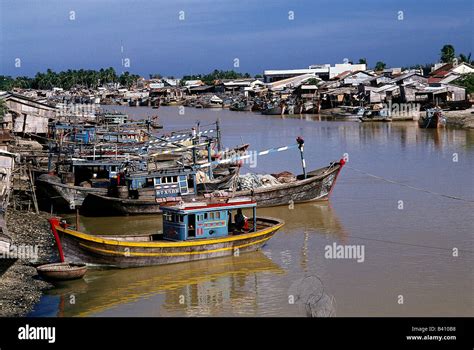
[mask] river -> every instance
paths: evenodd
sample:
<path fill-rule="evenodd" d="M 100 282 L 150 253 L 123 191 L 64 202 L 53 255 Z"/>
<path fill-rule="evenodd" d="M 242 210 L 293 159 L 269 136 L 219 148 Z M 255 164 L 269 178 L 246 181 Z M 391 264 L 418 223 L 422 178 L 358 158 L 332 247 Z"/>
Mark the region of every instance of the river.
<path fill-rule="evenodd" d="M 340 175 L 329 202 L 319 202 L 258 209 L 259 215 L 277 217 L 285 220 L 286 224 L 261 251 L 240 256 L 173 265 L 124 270 L 90 270 L 83 280 L 64 283 L 46 293 L 30 316 L 304 316 L 315 310 L 318 315 L 345 316 L 474 316 L 474 244 L 474 130 L 450 129 L 420 129 L 415 122 L 369 123 L 326 120 L 313 116 L 292 117 L 266 116 L 249 112 L 234 112 L 226 110 L 184 108 L 184 114 L 176 107 L 162 107 L 158 110 L 142 107 L 115 107 L 137 118 L 158 113 L 166 131 L 188 128 L 199 120 L 202 127 L 220 119 L 223 143 L 227 147 L 249 142 L 251 151 L 293 144 L 297 135 L 305 139 L 305 159 L 309 170 L 322 167 L 346 155 L 348 161 Z M 101 218 L 81 217 L 81 226 L 87 233 L 99 233 L 155 232 L 161 229 L 161 217 L 135 217 Z M 257 158 L 256 168 L 246 164 L 241 172 L 275 173 L 286 170 L 296 173 L 302 172 L 299 151 L 294 149 Z M 356 257 L 332 258 L 326 254 L 331 248 L 354 246 L 360 254 Z"/>

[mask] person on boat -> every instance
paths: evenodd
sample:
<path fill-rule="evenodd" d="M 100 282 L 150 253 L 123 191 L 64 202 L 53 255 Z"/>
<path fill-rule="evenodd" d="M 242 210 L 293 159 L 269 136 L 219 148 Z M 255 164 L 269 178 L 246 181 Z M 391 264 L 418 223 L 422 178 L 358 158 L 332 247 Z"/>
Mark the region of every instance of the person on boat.
<path fill-rule="evenodd" d="M 248 218 L 242 213 L 242 209 L 238 208 L 240 209 L 237 209 L 237 213 L 234 218 L 234 221 L 236 229 L 240 231 L 247 229 L 248 231 Z"/>

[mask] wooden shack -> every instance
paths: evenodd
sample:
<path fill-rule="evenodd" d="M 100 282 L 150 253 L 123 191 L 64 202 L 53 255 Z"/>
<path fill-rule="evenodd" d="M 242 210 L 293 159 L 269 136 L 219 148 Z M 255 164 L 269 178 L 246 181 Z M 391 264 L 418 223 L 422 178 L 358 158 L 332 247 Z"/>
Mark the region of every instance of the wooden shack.
<path fill-rule="evenodd" d="M 48 131 L 48 122 L 51 120 L 56 118 L 57 114 L 57 110 L 55 107 L 15 93 L 8 93 L 0 96 L 0 98 L 4 100 L 9 112 L 11 116 L 11 128 L 14 133 L 26 133 L 46 135 Z"/>

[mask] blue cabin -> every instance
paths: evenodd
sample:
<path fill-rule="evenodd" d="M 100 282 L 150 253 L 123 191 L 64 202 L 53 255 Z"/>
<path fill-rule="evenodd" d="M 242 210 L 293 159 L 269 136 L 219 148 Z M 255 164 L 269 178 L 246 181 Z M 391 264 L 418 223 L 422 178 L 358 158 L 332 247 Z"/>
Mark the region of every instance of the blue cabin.
<path fill-rule="evenodd" d="M 167 200 L 166 198 L 183 196 L 196 193 L 196 171 L 191 167 L 186 166 L 182 167 L 166 168 L 149 173 L 134 173 L 126 177 L 126 182 L 129 190 L 139 199 L 143 196 L 148 196 L 151 188 L 153 191 L 153 195 L 158 202 Z"/>
<path fill-rule="evenodd" d="M 67 124 L 53 123 L 49 125 L 49 133 L 52 138 L 57 139 L 61 138 L 72 142 L 76 142 L 85 145 L 93 143 L 96 139 L 96 130 L 95 126 L 91 125 L 73 125 Z"/>
<path fill-rule="evenodd" d="M 176 241 L 183 241 L 199 239 L 208 239 L 228 236 L 236 233 L 251 232 L 256 232 L 256 202 L 249 200 L 242 200 L 238 202 L 209 204 L 203 203 L 187 203 L 177 206 L 162 206 L 163 218 L 163 235 L 164 239 Z M 234 212 L 240 213 L 242 209 L 250 209 L 253 211 L 253 218 L 247 222 L 251 222 L 246 228 L 237 226 L 237 220 L 232 220 Z"/>

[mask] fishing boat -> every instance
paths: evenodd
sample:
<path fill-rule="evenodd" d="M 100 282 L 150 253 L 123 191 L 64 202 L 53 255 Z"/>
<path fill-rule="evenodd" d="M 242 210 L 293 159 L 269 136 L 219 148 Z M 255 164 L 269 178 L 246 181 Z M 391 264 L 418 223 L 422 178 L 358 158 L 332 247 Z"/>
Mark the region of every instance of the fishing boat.
<path fill-rule="evenodd" d="M 206 108 L 222 108 L 223 106 L 224 101 L 222 99 L 215 95 L 213 95 L 208 101 L 203 104 L 203 107 Z"/>
<path fill-rule="evenodd" d="M 418 120 L 418 124 L 420 128 L 436 128 L 440 125 L 444 125 L 446 123 L 446 119 L 442 114 L 442 113 L 441 109 L 437 108 L 426 109 L 426 114 Z"/>
<path fill-rule="evenodd" d="M 126 186 L 115 187 L 109 188 L 109 195 L 106 193 L 89 193 L 82 204 L 82 212 L 90 216 L 156 214 L 161 213 L 161 206 L 165 203 L 173 203 L 183 200 L 196 194 L 196 173 L 191 167 L 185 166 L 160 169 L 152 172 L 140 172 L 129 175 L 125 177 Z"/>
<path fill-rule="evenodd" d="M 328 200 L 344 163 L 343 159 L 337 162 L 333 162 L 328 166 L 295 177 L 294 181 L 284 182 L 252 189 L 239 190 L 231 189 L 227 186 L 233 183 L 231 176 L 224 176 L 216 181 L 212 181 L 209 185 L 201 184 L 198 189 L 188 189 L 188 195 L 182 195 L 178 193 L 169 193 L 166 197 L 160 196 L 158 191 L 156 196 L 149 196 L 143 199 L 125 198 L 112 197 L 97 193 L 89 193 L 83 203 L 83 209 L 86 214 L 99 216 L 108 215 L 122 216 L 127 215 L 160 214 L 162 205 L 167 202 L 171 203 L 181 200 L 185 202 L 190 202 L 194 200 L 208 200 L 214 196 L 222 200 L 230 198 L 245 198 L 249 197 L 256 201 L 259 207 L 267 207 L 285 205 L 289 203 L 299 203 L 311 201 L 321 201 Z M 221 190 L 215 195 L 213 193 L 216 189 Z"/>
<path fill-rule="evenodd" d="M 366 108 L 361 106 L 357 107 L 351 106 L 342 106 L 339 108 L 335 110 L 337 111 L 333 111 L 329 114 L 333 117 L 339 119 L 339 118 L 347 120 L 358 120 L 365 115 L 366 115 Z"/>
<path fill-rule="evenodd" d="M 388 110 L 386 109 L 365 109 L 362 116 L 358 119 L 362 122 L 391 122 L 392 120 Z"/>
<path fill-rule="evenodd" d="M 249 103 L 250 102 L 243 100 L 239 100 L 241 101 L 237 101 L 231 104 L 229 108 L 232 111 L 252 111 L 253 104 Z"/>
<path fill-rule="evenodd" d="M 225 203 L 182 203 L 175 205 L 162 207 L 163 215 L 163 231 L 155 234 L 137 235 L 91 235 L 69 228 L 57 218 L 50 218 L 51 228 L 56 240 L 61 261 L 111 267 L 125 268 L 168 264 L 193 261 L 235 255 L 257 250 L 263 247 L 270 238 L 284 225 L 284 221 L 268 217 L 256 217 L 256 202 L 246 199 L 229 201 Z M 251 210 L 252 214 L 250 218 L 245 217 L 242 210 Z"/>
<path fill-rule="evenodd" d="M 265 104 L 264 108 L 262 109 L 261 114 L 266 115 L 279 115 L 284 114 L 284 103 L 283 103 L 279 101 L 273 101 Z"/>
<path fill-rule="evenodd" d="M 116 125 L 123 124 L 127 122 L 129 118 L 127 114 L 115 111 L 111 112 L 105 112 L 101 114 L 99 114 L 99 122 L 103 124 L 112 125 Z"/>
<path fill-rule="evenodd" d="M 40 200 L 47 201 L 53 205 L 56 210 L 61 209 L 65 210 L 72 209 L 82 205 L 83 201 L 89 193 L 103 194 L 107 194 L 110 183 L 117 180 L 117 174 L 125 164 L 124 162 L 112 160 L 98 161 L 73 160 L 57 163 L 56 173 L 60 176 L 49 174 L 43 174 L 38 177 L 36 181 L 36 186 Z"/>

